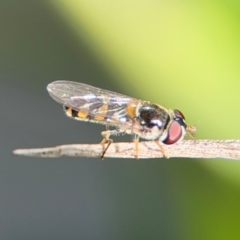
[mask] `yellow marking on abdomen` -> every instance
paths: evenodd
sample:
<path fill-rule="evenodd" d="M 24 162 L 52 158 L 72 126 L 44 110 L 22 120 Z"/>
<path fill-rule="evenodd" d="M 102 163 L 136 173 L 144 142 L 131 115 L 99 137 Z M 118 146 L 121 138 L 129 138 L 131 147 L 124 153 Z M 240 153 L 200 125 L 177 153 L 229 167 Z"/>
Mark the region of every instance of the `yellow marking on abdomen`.
<path fill-rule="evenodd" d="M 98 110 L 94 117 L 95 120 L 98 121 L 104 121 L 104 119 L 106 115 L 108 109 L 108 105 L 106 104 L 105 104 L 101 106 Z"/>
<path fill-rule="evenodd" d="M 85 119 L 83 118 L 87 118 L 88 115 L 88 111 L 84 110 L 80 110 L 79 112 L 78 110 L 77 117 Z"/>
<path fill-rule="evenodd" d="M 83 110 L 77 111 L 71 108 L 66 107 L 65 109 L 66 113 L 69 117 L 78 118 L 86 119 L 88 115 L 88 111 L 87 110 Z"/>
<path fill-rule="evenodd" d="M 65 107 L 65 112 L 68 116 L 72 117 L 72 109 L 67 107 Z"/>

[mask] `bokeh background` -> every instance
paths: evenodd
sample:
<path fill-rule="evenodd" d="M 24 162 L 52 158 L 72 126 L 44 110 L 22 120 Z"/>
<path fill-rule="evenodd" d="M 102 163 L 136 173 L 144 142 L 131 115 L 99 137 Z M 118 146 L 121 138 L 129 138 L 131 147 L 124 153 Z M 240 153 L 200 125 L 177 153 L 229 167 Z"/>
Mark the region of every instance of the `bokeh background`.
<path fill-rule="evenodd" d="M 197 124 L 197 139 L 240 139 L 239 119 L 240 114 L 240 2 L 235 0 L 226 0 L 192 1 L 188 0 L 148 1 L 124 0 L 120 1 L 74 0 L 50 0 L 46 1 L 32 0 L 0 0 L 0 96 L 1 100 L 0 129 L 1 156 L 0 161 L 0 239 L 8 240 L 17 239 L 82 239 L 87 240 L 100 239 L 176 239 L 180 240 L 225 239 L 240 239 L 240 162 L 231 160 L 153 159 L 149 160 L 109 159 L 104 160 L 79 158 L 39 159 L 12 156 L 12 150 L 17 148 L 45 147 L 71 143 L 95 143 L 101 141 L 100 131 L 104 130 L 104 126 L 71 120 L 65 117 L 61 106 L 53 101 L 46 92 L 46 85 L 54 80 L 62 79 L 82 82 L 158 103 L 168 108 L 176 108 L 182 111 L 190 124 Z M 114 139 L 118 141 L 132 141 L 130 135 Z"/>

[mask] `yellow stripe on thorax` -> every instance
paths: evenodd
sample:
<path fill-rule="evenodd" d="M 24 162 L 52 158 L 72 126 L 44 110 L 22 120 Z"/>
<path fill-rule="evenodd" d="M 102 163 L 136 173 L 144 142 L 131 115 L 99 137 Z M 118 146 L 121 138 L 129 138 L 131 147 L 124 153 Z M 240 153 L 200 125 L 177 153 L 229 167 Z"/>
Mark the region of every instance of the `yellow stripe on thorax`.
<path fill-rule="evenodd" d="M 136 116 L 136 109 L 139 103 L 140 102 L 136 100 L 132 100 L 134 101 L 129 102 L 127 106 L 127 110 L 128 114 L 131 118 L 135 118 Z"/>

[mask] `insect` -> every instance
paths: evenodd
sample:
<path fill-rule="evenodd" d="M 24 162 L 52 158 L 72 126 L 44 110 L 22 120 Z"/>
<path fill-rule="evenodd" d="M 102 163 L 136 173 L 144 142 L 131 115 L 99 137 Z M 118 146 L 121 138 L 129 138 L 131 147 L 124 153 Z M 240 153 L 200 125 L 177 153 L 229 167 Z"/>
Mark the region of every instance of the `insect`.
<path fill-rule="evenodd" d="M 146 101 L 139 100 L 134 98 L 110 91 L 95 87 L 82 83 L 60 80 L 51 83 L 46 87 L 51 97 L 59 103 L 63 105 L 66 115 L 77 120 L 86 121 L 103 124 L 105 124 L 107 129 L 101 133 L 103 139 L 101 145 L 107 143 L 100 157 L 103 158 L 107 150 L 112 142 L 111 135 L 118 135 L 122 133 L 125 133 L 134 135 L 135 149 L 135 157 L 138 157 L 138 144 L 139 138 L 155 141 L 163 155 L 167 158 L 167 154 L 164 150 L 163 144 L 173 144 L 183 139 L 187 132 L 193 137 L 196 127 L 187 125 L 184 115 L 178 110 L 169 110 L 157 104 Z M 109 130 L 108 126 L 114 126 L 115 130 Z"/>

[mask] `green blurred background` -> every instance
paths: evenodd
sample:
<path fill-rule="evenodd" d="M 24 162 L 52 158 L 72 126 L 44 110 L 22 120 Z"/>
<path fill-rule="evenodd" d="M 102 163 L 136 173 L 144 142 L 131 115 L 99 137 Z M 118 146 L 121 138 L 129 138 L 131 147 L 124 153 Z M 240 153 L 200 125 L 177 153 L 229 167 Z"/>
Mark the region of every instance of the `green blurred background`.
<path fill-rule="evenodd" d="M 16 148 L 41 147 L 70 143 L 94 143 L 102 141 L 100 133 L 105 127 L 94 124 L 73 121 L 65 117 L 60 105 L 56 104 L 48 95 L 45 88 L 48 83 L 58 79 L 77 81 L 158 103 L 168 108 L 177 108 L 183 112 L 189 124 L 197 124 L 197 139 L 239 139 L 240 99 L 240 2 L 235 0 L 201 1 L 172 0 L 168 1 L 140 1 L 54 0 L 42 1 L 36 0 L 6 1 L 0 0 L 0 75 L 1 119 L 0 198 L 0 239 L 169 239 L 188 240 L 197 239 L 240 239 L 240 162 L 228 160 L 154 159 L 149 160 L 107 159 L 103 161 L 96 159 L 65 158 L 55 159 L 34 159 L 12 156 L 11 151 Z M 131 137 L 126 136 L 113 139 L 117 141 L 132 141 Z"/>

